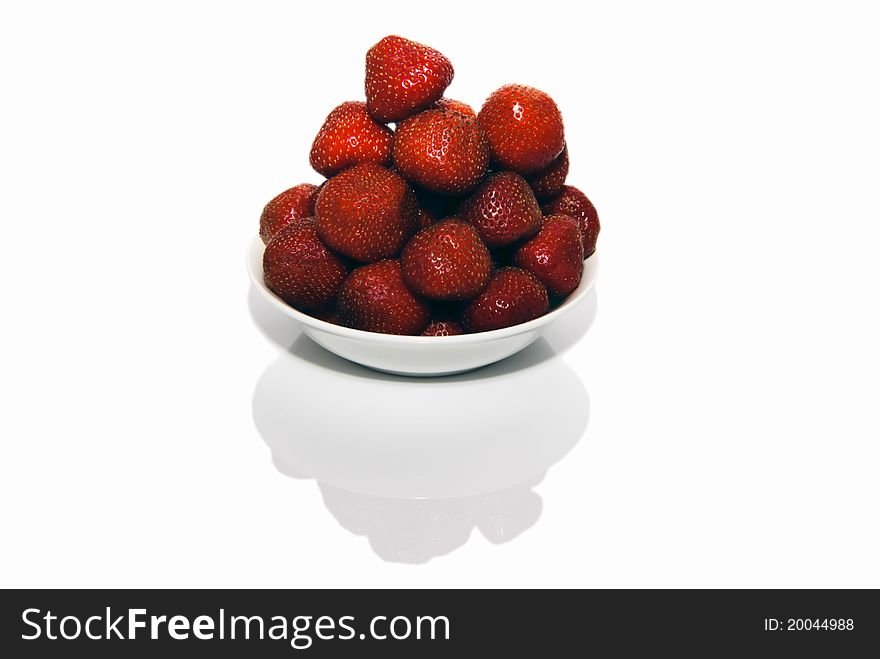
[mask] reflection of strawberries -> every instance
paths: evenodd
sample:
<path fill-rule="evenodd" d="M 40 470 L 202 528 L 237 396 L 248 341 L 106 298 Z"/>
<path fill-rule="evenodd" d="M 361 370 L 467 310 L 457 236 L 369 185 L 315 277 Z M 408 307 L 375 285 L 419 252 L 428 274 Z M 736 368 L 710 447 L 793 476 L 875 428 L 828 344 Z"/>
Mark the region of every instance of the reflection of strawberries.
<path fill-rule="evenodd" d="M 347 268 L 340 258 L 330 251 L 319 238 L 312 218 L 307 218 L 285 228 L 270 241 L 264 252 L 263 262 L 265 284 L 291 306 L 305 310 L 315 310 L 325 308 L 333 301 L 347 274 Z"/>
<path fill-rule="evenodd" d="M 430 311 L 427 303 L 419 299 L 404 285 L 399 260 L 385 260 L 358 268 L 352 272 L 342 285 L 338 298 L 339 317 L 342 324 L 357 329 L 381 333 L 413 335 L 420 333 L 428 323 Z"/>
<path fill-rule="evenodd" d="M 281 193 L 271 200 L 265 207 L 260 218 L 260 235 L 264 243 L 268 243 L 272 238 L 290 223 L 314 215 L 312 206 L 317 189 L 314 184 L 300 184 Z"/>
<path fill-rule="evenodd" d="M 497 89 L 486 101 L 477 116 L 491 145 L 493 159 L 500 167 L 526 174 L 537 172 L 548 167 L 564 148 L 564 132 L 561 114 L 551 97 L 538 89 L 522 85 L 507 85 Z"/>
<path fill-rule="evenodd" d="M 575 187 L 566 185 L 559 195 L 544 205 L 542 209 L 545 215 L 560 214 L 569 216 L 575 219 L 578 223 L 582 233 L 585 258 L 590 256 L 595 250 L 600 227 L 599 218 L 595 207 L 585 194 Z"/>
<path fill-rule="evenodd" d="M 549 309 L 549 301 L 546 289 L 532 273 L 518 268 L 510 267 L 498 271 L 484 291 L 465 309 L 463 317 L 464 325 L 468 331 L 475 332 L 494 330 L 526 322 L 542 315 Z"/>
<path fill-rule="evenodd" d="M 433 224 L 417 233 L 404 250 L 401 260 L 404 280 L 410 289 L 420 295 L 436 300 L 465 300 L 474 297 L 484 289 L 489 280 L 491 272 L 491 257 L 473 225 L 451 218 Z"/>
<path fill-rule="evenodd" d="M 369 49 L 366 58 L 365 90 L 367 101 L 367 108 L 372 116 L 382 123 L 399 121 L 431 105 L 439 99 L 454 77 L 453 66 L 446 57 L 434 49 L 398 36 L 387 36 Z"/>
<path fill-rule="evenodd" d="M 477 527 L 486 539 L 496 545 L 511 541 L 537 522 L 542 512 L 543 504 L 541 497 L 532 490 L 525 487 L 509 489 L 482 497 L 480 510 L 476 520 Z"/>
<path fill-rule="evenodd" d="M 531 489 L 539 482 L 539 478 L 528 482 L 488 494 L 446 499 L 399 499 L 371 496 L 348 491 L 323 483 L 318 483 L 324 504 L 341 526 L 353 534 L 366 536 L 374 552 L 385 561 L 412 564 L 423 564 L 436 557 L 448 554 L 467 543 L 475 526 L 488 541 L 496 545 L 511 541 L 535 524 L 541 516 L 543 506 L 541 497 Z"/>
<path fill-rule="evenodd" d="M 326 177 L 331 177 L 347 168 L 363 162 L 372 162 L 384 165 L 390 164 L 393 139 L 393 132 L 387 127 L 377 122 L 369 115 L 364 102 L 347 102 L 338 106 L 329 114 L 314 140 L 310 154 L 310 163 L 315 170 Z"/>
<path fill-rule="evenodd" d="M 491 247 L 504 246 L 536 234 L 541 227 L 541 212 L 533 193 L 525 180 L 519 175 L 513 172 L 501 172 L 492 175 L 464 202 L 460 211 L 460 217 L 474 225 L 485 243 Z"/>
<path fill-rule="evenodd" d="M 436 192 L 451 194 L 462 194 L 474 188 L 486 173 L 489 163 L 489 147 L 481 128 L 475 119 L 451 110 L 429 110 L 408 118 L 397 126 L 393 151 L 394 164 L 403 176 L 423 187 Z"/>
<path fill-rule="evenodd" d="M 566 215 L 553 215 L 544 218 L 542 229 L 536 236 L 520 246 L 515 255 L 515 264 L 519 267 L 530 271 L 545 285 L 550 293 L 556 295 L 569 295 L 579 284 L 583 268 L 583 246 L 581 233 L 576 220 Z"/>
<path fill-rule="evenodd" d="M 329 180 L 319 195 L 316 206 L 317 229 L 322 239 L 333 249 L 358 261 L 370 262 L 397 255 L 415 229 L 418 210 L 414 193 L 400 176 L 375 163 L 363 163 L 341 173 Z"/>

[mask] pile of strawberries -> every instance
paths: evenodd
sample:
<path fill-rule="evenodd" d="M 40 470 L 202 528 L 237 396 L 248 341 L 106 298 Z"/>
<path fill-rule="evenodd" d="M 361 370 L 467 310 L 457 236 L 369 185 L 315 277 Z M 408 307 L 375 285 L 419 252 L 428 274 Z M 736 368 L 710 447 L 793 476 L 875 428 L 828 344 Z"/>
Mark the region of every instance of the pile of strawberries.
<path fill-rule="evenodd" d="M 579 189 L 564 184 L 570 164 L 560 111 L 547 93 L 522 85 L 506 85 L 491 94 L 477 114 L 468 104 L 442 97 L 453 78 L 453 67 L 446 57 L 430 47 L 391 35 L 373 46 L 366 55 L 365 103 L 351 100 L 331 111 L 312 144 L 310 163 L 326 180 L 320 185 L 300 184 L 271 199 L 260 217 L 260 234 L 266 245 L 263 262 L 266 285 L 291 306 L 327 321 L 367 331 L 396 334 L 439 336 L 486 331 L 522 323 L 543 315 L 579 285 L 584 259 L 594 252 L 600 223 L 594 206 Z"/>

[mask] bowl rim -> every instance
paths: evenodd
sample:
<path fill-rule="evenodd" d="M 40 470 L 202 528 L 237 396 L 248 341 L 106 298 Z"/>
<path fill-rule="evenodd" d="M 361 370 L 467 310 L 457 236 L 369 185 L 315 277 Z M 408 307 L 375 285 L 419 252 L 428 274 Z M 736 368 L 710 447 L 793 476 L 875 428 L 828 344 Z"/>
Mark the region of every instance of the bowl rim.
<path fill-rule="evenodd" d="M 350 339 L 378 343 L 417 345 L 437 345 L 439 341 L 444 345 L 478 343 L 515 336 L 539 329 L 569 311 L 587 296 L 594 286 L 598 275 L 599 262 L 595 251 L 586 259 L 581 280 L 577 288 L 555 309 L 533 320 L 507 327 L 493 330 L 452 336 L 426 336 L 385 334 L 345 327 L 324 321 L 309 315 L 289 305 L 272 291 L 264 282 L 262 260 L 265 245 L 258 234 L 252 238 L 246 254 L 246 267 L 251 281 L 269 302 L 283 313 L 291 317 L 306 326 L 323 332 Z"/>

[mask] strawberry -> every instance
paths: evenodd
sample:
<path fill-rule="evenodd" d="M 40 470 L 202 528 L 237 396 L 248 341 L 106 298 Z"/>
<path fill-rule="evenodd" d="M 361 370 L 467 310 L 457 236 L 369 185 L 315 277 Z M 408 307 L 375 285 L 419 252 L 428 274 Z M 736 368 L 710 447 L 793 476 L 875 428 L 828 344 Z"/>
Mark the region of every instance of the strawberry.
<path fill-rule="evenodd" d="M 451 110 L 472 118 L 477 118 L 477 114 L 471 106 L 464 102 L 444 97 L 443 97 L 433 104 L 432 109 Z"/>
<path fill-rule="evenodd" d="M 444 218 L 456 216 L 460 205 L 460 201 L 458 197 L 454 196 L 443 195 L 418 186 L 414 184 L 413 189 L 419 202 L 419 207 L 425 210 L 431 217 L 433 221 Z"/>
<path fill-rule="evenodd" d="M 438 51 L 422 44 L 397 36 L 387 36 L 368 50 L 366 57 L 366 73 L 365 80 L 366 106 L 371 115 L 382 123 L 397 122 L 428 107 L 441 98 L 454 76 L 454 70 L 450 61 Z"/>
<path fill-rule="evenodd" d="M 526 322 L 545 314 L 549 308 L 549 301 L 547 291 L 542 283 L 530 272 L 514 267 L 501 269 L 497 272 L 481 295 L 471 302 L 465 310 L 463 316 L 463 325 L 469 332 L 482 332 L 506 327 Z"/>
<path fill-rule="evenodd" d="M 267 286 L 290 305 L 305 310 L 317 310 L 326 307 L 333 301 L 348 273 L 348 269 L 341 259 L 324 245 L 317 235 L 314 218 L 306 218 L 287 226 L 270 241 L 264 252 L 263 258 L 264 280 Z"/>
<path fill-rule="evenodd" d="M 334 302 L 327 306 L 317 310 L 311 310 L 308 314 L 316 318 L 335 325 L 340 325 L 339 313 L 334 299 Z"/>
<path fill-rule="evenodd" d="M 558 196 L 543 206 L 542 210 L 545 215 L 561 214 L 570 216 L 577 221 L 582 234 L 585 257 L 589 257 L 595 250 L 600 227 L 598 215 L 594 206 L 587 196 L 576 187 L 566 185 Z"/>
<path fill-rule="evenodd" d="M 535 173 L 549 166 L 564 148 L 564 132 L 561 114 L 552 98 L 542 91 L 523 85 L 506 85 L 495 91 L 486 101 L 477 116 L 490 143 L 494 161 L 504 169 L 510 169 L 523 174 Z"/>
<path fill-rule="evenodd" d="M 418 231 L 427 227 L 435 221 L 435 217 L 421 206 L 419 206 L 418 211 L 416 223 Z"/>
<path fill-rule="evenodd" d="M 401 260 L 404 281 L 411 290 L 425 297 L 438 300 L 465 300 L 475 297 L 484 289 L 490 278 L 492 266 L 489 252 L 473 226 L 454 218 L 450 218 L 433 224 L 417 233 L 404 250 Z"/>
<path fill-rule="evenodd" d="M 316 226 L 321 239 L 333 249 L 358 261 L 371 262 L 397 255 L 415 230 L 418 209 L 415 194 L 400 176 L 375 163 L 362 163 L 342 172 L 328 181 L 318 197 L 316 208 Z"/>
<path fill-rule="evenodd" d="M 386 126 L 375 121 L 367 111 L 365 102 L 351 102 L 343 103 L 330 112 L 312 144 L 310 155 L 310 163 L 316 171 L 328 178 L 350 167 L 363 162 L 372 162 L 384 165 L 390 164 L 393 139 L 393 132 Z"/>
<path fill-rule="evenodd" d="M 569 160 L 567 147 L 565 147 L 560 155 L 546 168 L 540 171 L 525 177 L 535 194 L 539 200 L 545 200 L 553 198 L 561 193 L 569 170 Z"/>
<path fill-rule="evenodd" d="M 463 327 L 457 321 L 446 319 L 432 319 L 426 328 L 422 333 L 422 336 L 449 336 L 460 335 L 464 333 Z"/>
<path fill-rule="evenodd" d="M 552 295 L 567 295 L 575 289 L 580 281 L 583 268 L 584 253 L 581 232 L 576 220 L 566 215 L 552 215 L 544 218 L 542 228 L 536 236 L 520 246 L 515 255 L 514 261 L 517 266 L 533 273 L 546 287 Z"/>
<path fill-rule="evenodd" d="M 311 217 L 315 217 L 317 201 L 318 197 L 325 186 L 328 180 L 324 180 L 320 185 L 318 185 L 312 197 L 310 206 L 309 215 Z"/>
<path fill-rule="evenodd" d="M 312 184 L 300 184 L 281 193 L 274 198 L 265 206 L 260 218 L 260 235 L 264 243 L 268 244 L 273 237 L 289 224 L 295 221 L 312 216 L 312 204 L 318 187 Z"/>
<path fill-rule="evenodd" d="M 485 243 L 491 247 L 507 245 L 521 239 L 531 237 L 539 231 L 541 223 L 541 212 L 534 194 L 525 179 L 513 172 L 500 172 L 490 176 L 462 206 L 460 210 L 460 217 L 474 225 Z"/>
<path fill-rule="evenodd" d="M 396 168 L 409 180 L 432 191 L 449 194 L 461 194 L 474 188 L 484 176 L 489 166 L 489 147 L 482 130 L 476 120 L 451 110 L 429 110 L 411 117 L 398 125 L 393 150 L 393 160 Z"/>
<path fill-rule="evenodd" d="M 395 334 L 417 335 L 424 329 L 429 319 L 430 311 L 427 303 L 416 297 L 404 284 L 399 260 L 384 260 L 355 269 L 343 283 L 338 298 L 339 318 L 343 325 L 367 331 Z"/>

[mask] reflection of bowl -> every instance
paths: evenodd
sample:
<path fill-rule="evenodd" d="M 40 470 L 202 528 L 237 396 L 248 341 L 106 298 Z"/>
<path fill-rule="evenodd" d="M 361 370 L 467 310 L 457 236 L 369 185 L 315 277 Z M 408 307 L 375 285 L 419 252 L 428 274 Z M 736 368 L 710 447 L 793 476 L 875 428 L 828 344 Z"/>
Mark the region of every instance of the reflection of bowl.
<path fill-rule="evenodd" d="M 303 335 L 261 375 L 254 392 L 253 411 L 256 428 L 271 450 L 277 466 L 288 474 L 313 478 L 329 486 L 374 497 L 413 498 L 460 498 L 496 492 L 538 477 L 569 452 L 585 433 L 589 415 L 589 397 L 579 377 L 542 339 L 509 359 L 476 372 L 429 380 L 415 380 L 374 373 L 323 351 Z"/>
<path fill-rule="evenodd" d="M 337 355 L 377 370 L 406 375 L 430 376 L 464 372 L 498 361 L 515 353 L 532 343 L 550 326 L 568 313 L 585 298 L 595 282 L 598 269 L 598 261 L 595 255 L 586 260 L 581 284 L 560 306 L 544 316 L 520 325 L 486 332 L 447 337 L 400 336 L 361 331 L 332 324 L 312 317 L 291 307 L 269 290 L 263 280 L 262 257 L 264 246 L 259 237 L 255 237 L 248 251 L 247 260 L 248 271 L 256 288 L 277 308 L 303 325 L 304 332 L 317 343 Z"/>

